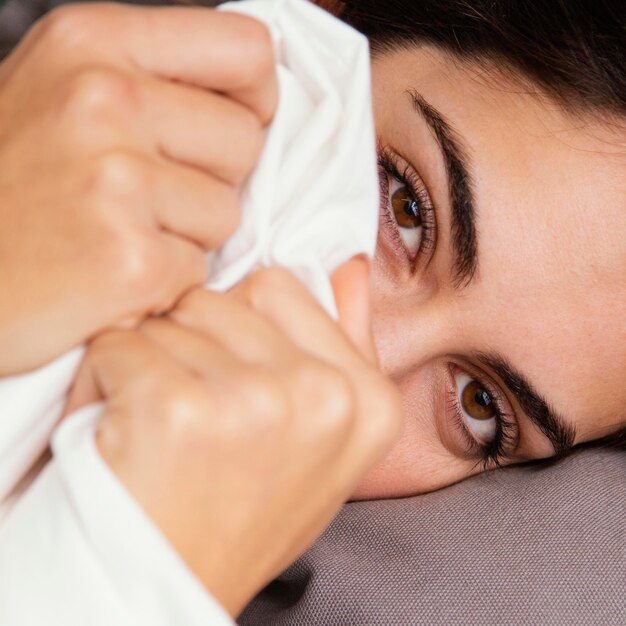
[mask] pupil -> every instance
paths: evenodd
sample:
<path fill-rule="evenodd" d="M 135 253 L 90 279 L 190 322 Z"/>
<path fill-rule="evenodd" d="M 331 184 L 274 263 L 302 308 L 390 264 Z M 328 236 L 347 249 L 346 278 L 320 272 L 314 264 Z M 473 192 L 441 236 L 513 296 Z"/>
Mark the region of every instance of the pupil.
<path fill-rule="evenodd" d="M 492 401 L 490 396 L 487 391 L 483 389 L 479 389 L 475 395 L 475 401 L 478 405 L 482 407 L 489 407 Z"/>
<path fill-rule="evenodd" d="M 411 217 L 418 218 L 420 213 L 419 207 L 418 203 L 414 200 L 407 198 L 404 204 L 404 211 L 406 215 Z"/>

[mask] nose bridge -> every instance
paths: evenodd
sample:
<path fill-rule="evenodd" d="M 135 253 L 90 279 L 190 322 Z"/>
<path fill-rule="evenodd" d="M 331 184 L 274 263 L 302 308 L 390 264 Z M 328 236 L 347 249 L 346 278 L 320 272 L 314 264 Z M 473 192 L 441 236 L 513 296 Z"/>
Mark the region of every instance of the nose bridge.
<path fill-rule="evenodd" d="M 386 374 L 392 378 L 401 378 L 404 374 L 417 369 L 436 358 L 452 353 L 459 352 L 466 340 L 464 336 L 464 325 L 455 316 L 455 307 L 447 306 L 439 300 L 433 299 L 418 305 L 412 303 L 405 306 L 383 306 L 375 307 L 373 316 L 374 331 L 381 367 Z"/>

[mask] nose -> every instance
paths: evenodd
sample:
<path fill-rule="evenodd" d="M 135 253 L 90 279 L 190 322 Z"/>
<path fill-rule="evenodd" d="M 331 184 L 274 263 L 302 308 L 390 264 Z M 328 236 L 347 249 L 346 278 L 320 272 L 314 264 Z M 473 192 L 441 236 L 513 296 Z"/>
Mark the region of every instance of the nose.
<path fill-rule="evenodd" d="M 408 301 L 404 303 L 397 300 L 373 301 L 372 320 L 375 343 L 381 368 L 386 375 L 396 381 L 437 357 L 455 352 L 454 346 L 460 343 L 459 335 L 462 327 L 453 321 L 451 313 L 441 302 L 435 299 L 420 303 Z"/>

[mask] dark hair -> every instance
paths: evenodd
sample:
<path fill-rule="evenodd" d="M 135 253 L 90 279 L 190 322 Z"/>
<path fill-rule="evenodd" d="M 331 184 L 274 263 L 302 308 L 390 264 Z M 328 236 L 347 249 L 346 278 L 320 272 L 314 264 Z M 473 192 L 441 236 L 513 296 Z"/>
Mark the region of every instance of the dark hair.
<path fill-rule="evenodd" d="M 551 96 L 571 110 L 594 109 L 620 115 L 626 114 L 626 2 L 622 0 L 347 0 L 342 18 L 369 37 L 374 53 L 393 50 L 421 43 L 429 43 L 451 52 L 463 59 L 506 66 L 523 78 L 529 78 Z"/>

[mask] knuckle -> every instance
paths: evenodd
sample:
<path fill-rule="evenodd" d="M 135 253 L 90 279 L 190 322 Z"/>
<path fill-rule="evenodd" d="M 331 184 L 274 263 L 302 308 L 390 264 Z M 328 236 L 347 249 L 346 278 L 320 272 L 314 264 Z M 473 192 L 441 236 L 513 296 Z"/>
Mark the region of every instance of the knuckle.
<path fill-rule="evenodd" d="M 208 410 L 204 396 L 193 386 L 179 383 L 174 385 L 159 371 L 155 371 L 153 380 L 155 387 L 156 403 L 160 408 L 161 417 L 171 426 L 177 439 L 191 437 L 195 439 L 202 427 L 203 418 Z"/>
<path fill-rule="evenodd" d="M 134 299 L 152 306 L 157 303 L 160 296 L 159 287 L 159 276 L 162 275 L 163 263 L 157 244 L 149 235 L 120 235 L 114 239 L 109 255 L 112 262 L 111 267 L 116 269 L 110 273 L 114 283 L 126 293 L 132 294 Z"/>
<path fill-rule="evenodd" d="M 142 190 L 146 188 L 148 177 L 147 169 L 141 158 L 121 151 L 102 154 L 89 166 L 85 176 L 83 194 L 85 208 L 90 214 L 90 219 L 99 230 L 100 236 L 93 252 L 105 287 L 111 294 L 120 294 L 127 298 L 131 307 L 133 302 L 138 307 L 136 313 L 143 313 L 146 306 L 155 306 L 160 295 L 161 283 L 158 278 L 165 276 L 170 269 L 160 249 L 158 237 L 147 228 L 143 228 L 131 222 L 126 215 L 128 209 L 136 209 L 142 201 Z"/>
<path fill-rule="evenodd" d="M 149 169 L 141 158 L 130 153 L 121 150 L 108 152 L 100 156 L 95 160 L 88 186 L 94 197 L 101 200 L 108 198 L 118 200 L 122 197 L 133 196 L 149 186 Z"/>
<path fill-rule="evenodd" d="M 114 111 L 129 110 L 137 98 L 135 82 L 132 78 L 116 70 L 101 68 L 89 68 L 77 72 L 67 84 L 67 92 L 65 100 L 65 109 L 74 121 L 78 120 L 83 121 L 85 117 L 94 117 L 109 114 Z"/>
<path fill-rule="evenodd" d="M 250 418 L 256 426 L 265 429 L 269 428 L 273 429 L 282 427 L 289 419 L 290 415 L 288 399 L 283 388 L 275 377 L 259 368 L 250 368 L 238 377 L 238 398 L 244 415 Z"/>
<path fill-rule="evenodd" d="M 45 47 L 47 51 L 57 49 L 74 52 L 92 49 L 104 41 L 108 43 L 112 33 L 116 33 L 120 22 L 126 10 L 121 5 L 114 3 L 106 3 L 90 5 L 86 3 L 79 4 L 63 4 L 48 11 L 44 17 L 39 20 L 35 31 L 39 39 L 45 41 Z"/>
<path fill-rule="evenodd" d="M 93 22 L 90 11 L 86 11 L 84 7 L 76 7 L 69 5 L 63 5 L 53 9 L 44 16 L 38 24 L 38 34 L 47 44 L 56 47 L 71 48 L 85 43 L 88 38 L 86 33 L 92 28 Z"/>
<path fill-rule="evenodd" d="M 341 435 L 347 433 L 354 424 L 355 416 L 355 397 L 353 389 L 348 377 L 339 371 L 320 362 L 310 361 L 298 369 L 296 387 L 301 398 L 310 398 L 309 406 L 315 413 L 315 422 L 320 431 L 333 435 Z"/>

